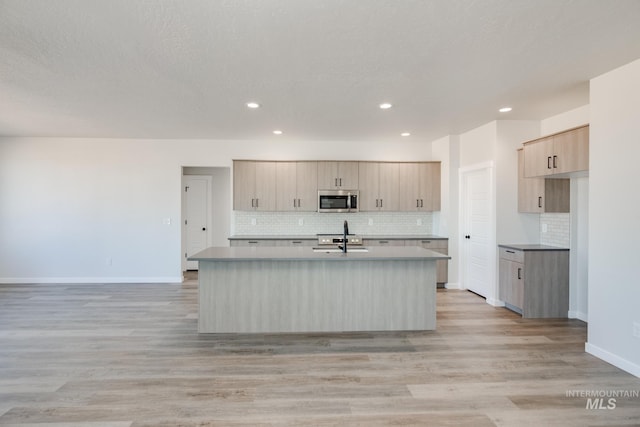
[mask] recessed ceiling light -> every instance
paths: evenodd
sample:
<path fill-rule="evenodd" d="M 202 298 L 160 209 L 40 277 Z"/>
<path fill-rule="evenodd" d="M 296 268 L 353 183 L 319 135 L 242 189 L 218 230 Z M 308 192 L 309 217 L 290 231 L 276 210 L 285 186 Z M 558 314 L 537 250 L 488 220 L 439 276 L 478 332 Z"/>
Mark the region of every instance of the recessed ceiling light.
<path fill-rule="evenodd" d="M 504 113 L 512 111 L 512 108 L 510 107 L 504 107 L 499 109 L 499 112 Z"/>
<path fill-rule="evenodd" d="M 410 136 L 411 134 L 408 132 L 404 132 L 400 134 L 401 136 L 406 137 Z"/>
<path fill-rule="evenodd" d="M 255 109 L 260 107 L 260 104 L 259 104 L 255 102 L 248 102 L 246 105 L 248 108 Z"/>
<path fill-rule="evenodd" d="M 392 104 L 388 103 L 383 103 L 379 105 L 379 108 L 382 109 L 388 109 L 392 107 Z"/>
<path fill-rule="evenodd" d="M 275 130 L 274 129 L 273 134 L 278 135 L 280 135 L 284 132 L 280 130 Z"/>

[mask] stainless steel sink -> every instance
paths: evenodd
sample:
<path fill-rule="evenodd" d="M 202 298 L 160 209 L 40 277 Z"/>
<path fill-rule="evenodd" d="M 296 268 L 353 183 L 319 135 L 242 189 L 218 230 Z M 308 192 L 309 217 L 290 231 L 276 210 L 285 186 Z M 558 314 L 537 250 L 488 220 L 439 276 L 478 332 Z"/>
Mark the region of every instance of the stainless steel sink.
<path fill-rule="evenodd" d="M 332 247 L 330 248 L 323 248 L 315 247 L 311 249 L 314 251 L 312 252 L 318 252 L 318 253 L 322 252 L 329 253 L 338 253 L 342 252 L 342 249 Z M 369 248 L 359 247 L 353 247 L 355 248 L 348 247 L 347 252 L 350 253 L 364 253 L 369 252 Z"/>

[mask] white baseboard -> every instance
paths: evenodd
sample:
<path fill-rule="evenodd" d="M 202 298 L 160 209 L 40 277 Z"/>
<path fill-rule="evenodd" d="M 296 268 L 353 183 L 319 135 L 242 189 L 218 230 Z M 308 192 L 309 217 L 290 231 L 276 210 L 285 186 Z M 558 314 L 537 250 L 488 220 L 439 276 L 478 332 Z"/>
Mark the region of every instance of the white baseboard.
<path fill-rule="evenodd" d="M 598 347 L 589 343 L 585 343 L 585 351 L 590 354 L 607 362 L 635 376 L 640 378 L 640 365 L 636 364 Z"/>
<path fill-rule="evenodd" d="M 502 301 L 498 299 L 490 298 L 486 298 L 486 303 L 495 307 L 504 307 L 505 305 L 506 304 Z"/>
<path fill-rule="evenodd" d="M 446 290 L 447 289 L 462 289 L 459 283 L 452 283 L 447 282 L 444 286 Z"/>
<path fill-rule="evenodd" d="M 579 311 L 571 311 L 571 309 L 568 313 L 568 318 L 574 319 L 578 319 L 586 323 L 588 323 L 588 316 L 586 313 Z"/>
<path fill-rule="evenodd" d="M 21 278 L 0 278 L 0 284 L 87 284 L 126 283 L 183 283 L 183 276 L 172 276 L 170 277 L 43 277 Z"/>

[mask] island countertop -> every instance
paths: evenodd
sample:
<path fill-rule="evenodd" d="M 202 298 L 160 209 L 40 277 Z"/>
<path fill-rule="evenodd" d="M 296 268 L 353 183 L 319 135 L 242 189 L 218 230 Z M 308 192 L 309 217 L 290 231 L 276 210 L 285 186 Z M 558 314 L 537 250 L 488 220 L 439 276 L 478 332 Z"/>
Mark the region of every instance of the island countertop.
<path fill-rule="evenodd" d="M 406 235 L 400 234 L 362 234 L 356 233 L 363 239 L 369 239 L 376 240 L 380 239 L 391 240 L 449 240 L 445 237 L 431 234 L 410 234 Z M 236 240 L 317 240 L 319 236 L 315 234 L 313 235 L 233 235 L 227 238 L 231 241 Z"/>
<path fill-rule="evenodd" d="M 314 252 L 311 247 L 210 247 L 189 257 L 188 260 L 195 261 L 236 261 L 259 260 L 283 260 L 290 261 L 294 260 L 307 261 L 339 261 L 372 260 L 435 260 L 451 259 L 450 257 L 431 250 L 416 246 L 392 247 L 377 246 L 367 248 L 368 252 Z"/>

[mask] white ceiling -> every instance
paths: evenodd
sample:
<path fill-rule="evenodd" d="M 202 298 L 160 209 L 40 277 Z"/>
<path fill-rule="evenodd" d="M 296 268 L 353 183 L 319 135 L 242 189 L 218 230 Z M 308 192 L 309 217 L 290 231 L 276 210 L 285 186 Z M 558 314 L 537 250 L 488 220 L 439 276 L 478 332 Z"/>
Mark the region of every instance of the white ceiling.
<path fill-rule="evenodd" d="M 498 118 L 541 119 L 588 103 L 588 79 L 640 58 L 640 0 L 170 0 L 0 0 L 0 136 L 31 136 L 250 139 L 333 140 L 398 140 L 400 132 L 409 131 L 417 139 L 429 141 L 448 134 L 457 134 Z M 263 105 L 259 110 L 248 110 L 244 104 L 252 99 Z M 507 104 L 515 110 L 502 116 L 496 109 Z M 395 106 L 384 112 L 376 106 L 386 100 Z M 285 131 L 280 137 L 270 133 L 276 128 Z"/>

